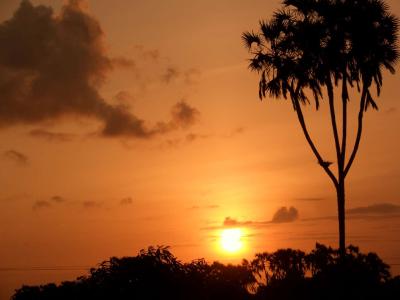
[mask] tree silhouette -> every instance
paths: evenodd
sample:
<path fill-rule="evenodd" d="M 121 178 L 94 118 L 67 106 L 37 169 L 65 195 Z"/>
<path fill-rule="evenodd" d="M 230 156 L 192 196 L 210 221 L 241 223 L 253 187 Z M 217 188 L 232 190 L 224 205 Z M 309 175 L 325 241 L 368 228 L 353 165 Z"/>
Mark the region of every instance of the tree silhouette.
<path fill-rule="evenodd" d="M 317 244 L 315 249 L 308 253 L 291 249 L 283 249 L 270 253 L 260 253 L 251 261 L 245 261 L 240 265 L 226 265 L 216 262 L 209 264 L 203 259 L 196 260 L 189 263 L 182 263 L 165 247 L 150 247 L 134 257 L 111 258 L 91 270 L 87 276 L 82 276 L 73 281 L 37 286 L 24 286 L 17 290 L 11 300 L 86 300 L 90 299 L 103 300 L 109 299 L 122 300 L 129 299 L 160 300 L 171 299 L 214 300 L 229 299 L 233 300 L 284 299 L 312 300 L 329 299 L 399 299 L 400 291 L 400 277 L 392 277 L 386 264 L 374 253 L 362 254 L 357 247 L 349 246 L 344 258 L 339 255 L 339 251 Z"/>
<path fill-rule="evenodd" d="M 400 56 L 397 41 L 398 19 L 389 12 L 388 7 L 383 0 L 284 0 L 282 9 L 275 12 L 271 20 L 260 22 L 260 33 L 247 32 L 243 33 L 243 39 L 252 56 L 249 67 L 260 74 L 259 89 L 260 100 L 268 96 L 290 98 L 305 137 L 319 164 L 333 182 L 337 195 L 340 252 L 344 256 L 346 247 L 345 238 L 345 180 L 353 163 L 359 148 L 362 133 L 364 112 L 370 107 L 377 109 L 377 105 L 372 95 L 371 89 L 374 84 L 379 97 L 382 88 L 384 68 L 395 73 L 394 66 Z M 308 131 L 301 106 L 310 103 L 311 94 L 317 110 L 322 98 L 328 97 L 331 124 L 336 154 L 337 172 L 331 170 L 332 162 L 323 158 Z M 353 148 L 347 151 L 348 137 L 348 110 L 349 92 L 352 88 L 356 89 L 360 98 L 357 131 Z M 340 101 L 336 106 L 341 105 L 342 132 L 339 131 L 335 106 L 335 94 L 339 94 Z"/>

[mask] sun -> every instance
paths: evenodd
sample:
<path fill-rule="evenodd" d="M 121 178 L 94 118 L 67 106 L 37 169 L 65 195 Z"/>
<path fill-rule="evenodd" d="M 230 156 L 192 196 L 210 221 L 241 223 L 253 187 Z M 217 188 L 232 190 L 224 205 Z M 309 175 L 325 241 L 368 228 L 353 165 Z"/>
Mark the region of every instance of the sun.
<path fill-rule="evenodd" d="M 220 240 L 221 246 L 223 250 L 229 253 L 234 253 L 238 252 L 242 249 L 243 245 L 242 236 L 243 238 L 243 233 L 241 229 L 237 228 L 233 228 L 231 229 L 226 229 L 221 232 L 221 236 Z"/>

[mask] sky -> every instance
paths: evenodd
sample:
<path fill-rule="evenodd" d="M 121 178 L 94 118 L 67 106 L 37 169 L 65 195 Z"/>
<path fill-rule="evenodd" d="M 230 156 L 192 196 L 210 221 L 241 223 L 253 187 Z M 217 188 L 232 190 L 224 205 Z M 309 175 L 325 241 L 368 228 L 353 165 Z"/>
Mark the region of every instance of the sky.
<path fill-rule="evenodd" d="M 240 37 L 244 31 L 258 29 L 259 20 L 268 19 L 280 5 L 280 1 L 242 0 L 195 1 L 173 0 L 147 0 L 29 1 L 1 0 L 0 8 L 0 300 L 6 299 L 22 284 L 35 284 L 72 280 L 89 268 L 112 256 L 131 256 L 152 245 L 168 245 L 176 256 L 183 261 L 204 257 L 209 261 L 240 262 L 240 258 L 252 258 L 255 253 L 289 247 L 311 250 L 317 241 L 337 247 L 336 193 L 329 179 L 317 163 L 305 140 L 290 103 L 284 100 L 258 98 L 258 76 L 247 69 L 249 55 Z M 400 274 L 400 160 L 398 87 L 400 83 L 399 75 L 385 73 L 383 91 L 378 101 L 379 111 L 369 110 L 365 116 L 364 133 L 360 150 L 347 180 L 347 241 L 366 251 L 375 251 L 391 265 L 394 273 Z M 325 102 L 317 112 L 313 106 L 305 108 L 306 119 L 312 135 L 325 157 L 334 161 L 333 141 Z M 228 227 L 242 228 L 241 250 L 230 254 L 221 247 L 221 232 Z M 351 93 L 349 139 L 354 142 L 357 101 L 357 93 Z M 393 13 L 400 17 L 400 3 L 387 0 Z"/>

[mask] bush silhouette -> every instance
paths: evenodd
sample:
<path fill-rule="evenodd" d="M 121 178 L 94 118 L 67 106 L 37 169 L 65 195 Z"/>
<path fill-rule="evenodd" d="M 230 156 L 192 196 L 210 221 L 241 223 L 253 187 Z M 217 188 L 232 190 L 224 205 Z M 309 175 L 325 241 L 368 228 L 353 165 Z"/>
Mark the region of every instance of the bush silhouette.
<path fill-rule="evenodd" d="M 177 299 L 212 300 L 231 299 L 235 300 L 260 299 L 353 299 L 400 299 L 400 278 L 391 276 L 388 266 L 374 253 L 362 254 L 357 247 L 349 246 L 344 257 L 337 250 L 317 243 L 315 248 L 308 254 L 298 250 L 288 249 L 281 249 L 271 253 L 258 253 L 252 261 L 245 261 L 239 265 L 226 265 L 216 262 L 209 264 L 203 259 L 196 260 L 189 263 L 182 263 L 169 251 L 168 247 L 150 247 L 146 250 L 142 250 L 137 256 L 119 258 L 113 257 L 90 270 L 89 274 L 78 278 L 74 281 L 67 281 L 57 285 L 53 283 L 39 286 L 23 286 L 13 294 L 12 300 L 91 299 L 113 299 L 117 300 L 134 299 L 156 300 L 160 299 Z"/>

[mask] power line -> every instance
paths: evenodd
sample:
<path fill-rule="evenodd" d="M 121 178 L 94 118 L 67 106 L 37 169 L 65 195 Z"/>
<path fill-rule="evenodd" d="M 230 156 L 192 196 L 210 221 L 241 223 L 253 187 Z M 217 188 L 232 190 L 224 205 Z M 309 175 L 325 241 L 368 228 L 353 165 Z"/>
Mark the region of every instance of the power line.
<path fill-rule="evenodd" d="M 47 266 L 45 267 L 39 266 L 35 267 L 0 267 L 0 272 L 24 271 L 86 271 L 90 270 L 93 266 Z"/>

